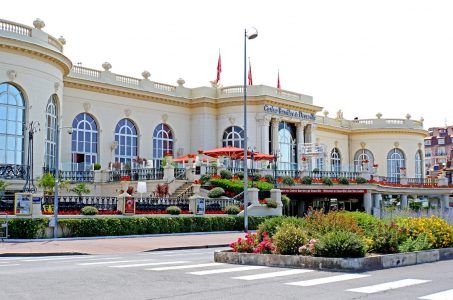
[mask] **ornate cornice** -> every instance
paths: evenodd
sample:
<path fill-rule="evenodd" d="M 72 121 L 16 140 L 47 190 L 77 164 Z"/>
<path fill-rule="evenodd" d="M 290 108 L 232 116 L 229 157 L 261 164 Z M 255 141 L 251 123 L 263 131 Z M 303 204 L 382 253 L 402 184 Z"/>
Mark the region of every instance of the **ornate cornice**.
<path fill-rule="evenodd" d="M 11 39 L 6 37 L 0 36 L 0 47 L 3 51 L 27 56 L 35 58 L 52 64 L 59 68 L 62 72 L 63 76 L 67 75 L 72 67 L 72 63 L 67 57 L 62 54 L 39 45 L 20 40 Z"/>

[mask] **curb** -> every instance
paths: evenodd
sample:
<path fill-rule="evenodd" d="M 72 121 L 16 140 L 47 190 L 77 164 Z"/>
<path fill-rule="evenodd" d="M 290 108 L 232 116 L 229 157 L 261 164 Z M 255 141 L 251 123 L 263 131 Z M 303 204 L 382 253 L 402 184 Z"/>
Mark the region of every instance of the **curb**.
<path fill-rule="evenodd" d="M 156 249 L 141 251 L 144 252 L 157 252 L 162 251 L 177 250 L 181 250 L 200 249 L 216 248 L 223 247 L 227 247 L 230 245 L 228 244 L 211 244 L 213 245 L 209 245 L 191 246 L 186 246 L 174 247 L 156 248 Z"/>
<path fill-rule="evenodd" d="M 85 237 L 61 238 L 53 239 L 55 238 L 43 239 L 5 239 L 1 241 L 4 243 L 15 243 L 38 242 L 61 241 L 93 240 L 102 239 L 110 239 L 133 238 L 138 238 L 157 237 L 174 236 L 207 235 L 224 234 L 239 233 L 243 233 L 243 231 L 215 231 L 213 232 L 197 232 L 175 233 L 152 234 L 140 235 L 135 235 L 113 236 L 107 236 Z"/>

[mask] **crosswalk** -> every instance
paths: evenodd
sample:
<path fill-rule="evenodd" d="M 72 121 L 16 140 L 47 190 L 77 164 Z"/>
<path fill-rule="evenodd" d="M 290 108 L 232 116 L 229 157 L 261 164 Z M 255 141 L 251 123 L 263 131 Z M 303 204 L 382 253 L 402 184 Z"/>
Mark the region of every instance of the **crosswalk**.
<path fill-rule="evenodd" d="M 224 280 L 251 282 L 267 282 L 280 285 L 289 289 L 299 289 L 304 293 L 307 289 L 328 286 L 333 286 L 353 298 L 357 295 L 377 294 L 386 292 L 390 293 L 395 290 L 402 291 L 418 286 L 428 286 L 432 280 L 425 274 L 409 278 L 387 278 L 378 276 L 376 272 L 354 273 L 336 273 L 305 269 L 297 269 L 247 265 L 238 265 L 223 263 L 216 263 L 204 258 L 196 257 L 204 254 L 213 253 L 208 251 L 193 252 L 175 252 L 153 253 L 131 256 L 107 255 L 85 256 L 61 256 L 0 258 L 0 273 L 27 265 L 52 264 L 59 265 L 66 264 L 81 268 L 105 268 L 121 272 L 131 270 L 139 270 L 143 272 L 177 272 L 184 276 L 195 276 L 201 278 L 211 278 L 211 276 L 223 276 Z M 433 300 L 453 300 L 453 282 L 448 289 L 442 290 L 427 290 L 431 293 L 424 292 L 424 295 L 417 295 L 418 299 Z"/>

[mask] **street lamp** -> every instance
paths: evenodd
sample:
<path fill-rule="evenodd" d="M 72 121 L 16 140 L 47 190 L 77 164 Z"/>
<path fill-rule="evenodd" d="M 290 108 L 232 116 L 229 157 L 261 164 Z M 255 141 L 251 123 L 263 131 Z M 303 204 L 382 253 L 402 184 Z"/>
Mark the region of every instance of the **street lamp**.
<path fill-rule="evenodd" d="M 244 84 L 243 88 L 244 94 L 244 104 L 243 102 L 244 108 L 244 159 L 243 157 L 244 163 L 244 189 L 243 193 L 244 197 L 244 231 L 248 233 L 248 219 L 247 208 L 248 204 L 247 195 L 248 182 L 247 161 L 247 118 L 247 40 L 255 39 L 258 35 L 257 29 L 252 27 L 249 33 L 246 28 L 244 31 Z"/>
<path fill-rule="evenodd" d="M 60 156 L 59 158 L 60 144 L 60 130 L 63 129 L 68 129 L 68 134 L 72 135 L 73 129 L 71 126 L 67 126 L 63 127 L 57 126 L 56 131 L 56 150 L 55 161 L 56 159 L 55 168 L 55 176 L 54 197 L 54 229 L 53 233 L 54 235 L 54 239 L 58 239 L 58 197 L 59 185 L 60 175 L 59 164 Z"/>

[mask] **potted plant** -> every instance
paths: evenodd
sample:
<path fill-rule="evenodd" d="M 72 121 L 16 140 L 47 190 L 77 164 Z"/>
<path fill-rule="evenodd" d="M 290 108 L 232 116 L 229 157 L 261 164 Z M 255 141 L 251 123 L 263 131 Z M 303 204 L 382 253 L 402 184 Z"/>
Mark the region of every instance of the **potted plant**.
<path fill-rule="evenodd" d="M 2 199 L 5 193 L 6 188 L 9 184 L 1 180 L 0 181 L 0 200 Z"/>
<path fill-rule="evenodd" d="M 69 191 L 76 193 L 78 196 L 80 201 L 83 194 L 88 194 L 91 192 L 86 183 L 78 183 Z"/>

